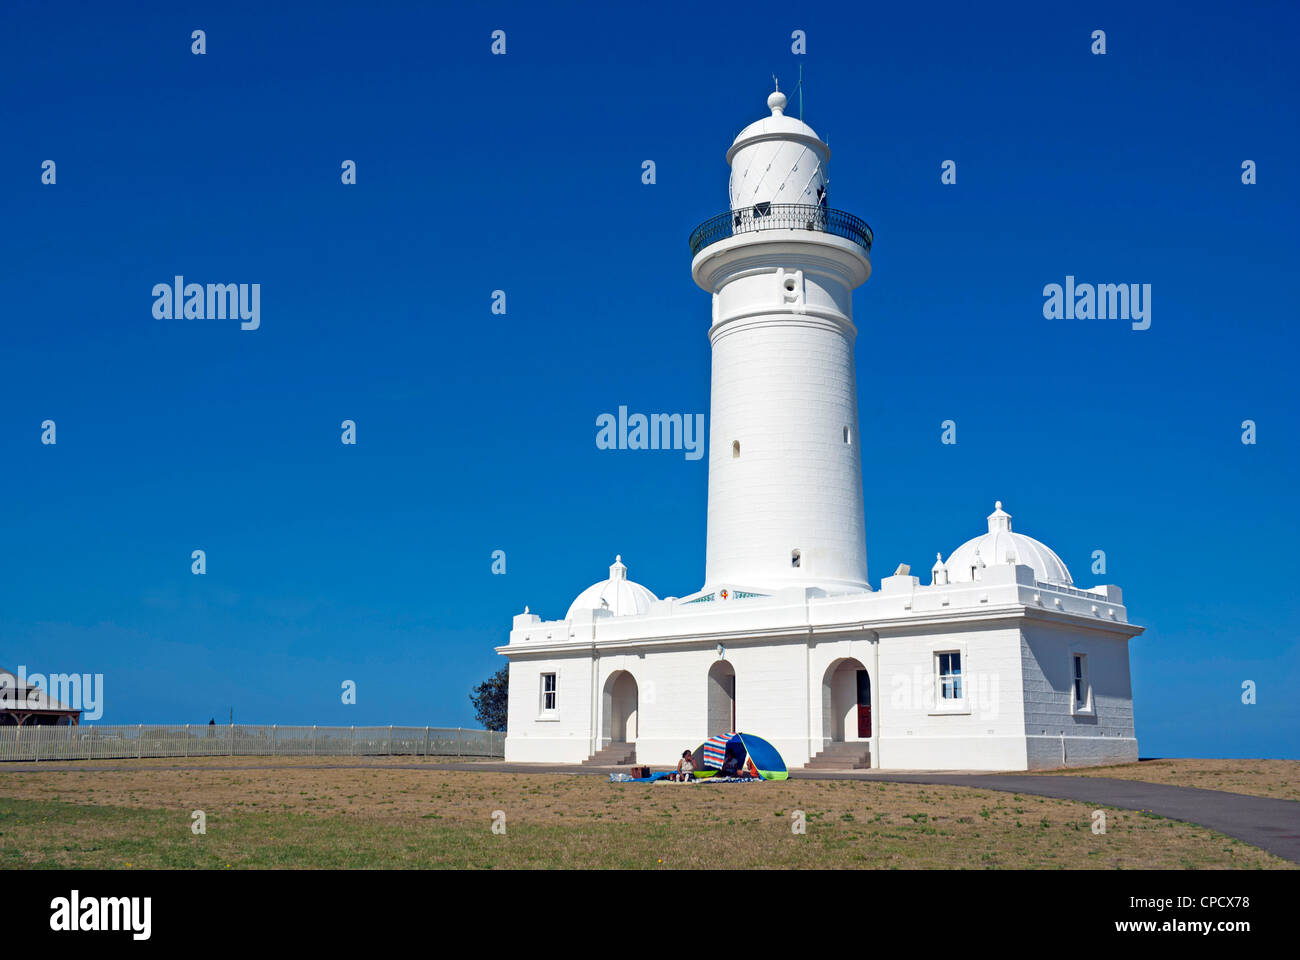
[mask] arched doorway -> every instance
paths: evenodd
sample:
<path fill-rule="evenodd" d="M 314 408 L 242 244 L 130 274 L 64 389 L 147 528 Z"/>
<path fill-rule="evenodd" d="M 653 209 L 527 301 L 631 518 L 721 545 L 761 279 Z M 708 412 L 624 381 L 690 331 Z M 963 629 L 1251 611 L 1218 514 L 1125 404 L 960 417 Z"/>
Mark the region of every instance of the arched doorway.
<path fill-rule="evenodd" d="M 708 735 L 734 732 L 736 728 L 735 700 L 736 696 L 736 679 L 734 669 L 729 662 L 720 659 L 709 668 L 707 683 L 707 707 Z"/>
<path fill-rule="evenodd" d="M 823 739 L 832 742 L 870 740 L 872 728 L 870 677 L 864 665 L 853 657 L 835 660 L 827 669 L 823 679 Z"/>
<path fill-rule="evenodd" d="M 631 672 L 621 670 L 613 672 L 605 683 L 603 701 L 603 734 L 608 743 L 635 742 L 637 737 L 638 715 L 638 686 Z"/>

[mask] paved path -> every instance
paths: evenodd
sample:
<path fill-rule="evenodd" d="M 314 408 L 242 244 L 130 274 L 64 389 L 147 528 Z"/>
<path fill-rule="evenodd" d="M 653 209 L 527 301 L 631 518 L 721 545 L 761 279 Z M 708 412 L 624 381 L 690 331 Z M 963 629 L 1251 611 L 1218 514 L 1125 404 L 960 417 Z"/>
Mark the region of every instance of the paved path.
<path fill-rule="evenodd" d="M 1203 789 L 1112 778 L 1054 775 L 898 772 L 880 771 L 794 771 L 791 779 L 879 781 L 966 787 L 1050 797 L 1124 809 L 1149 811 L 1171 819 L 1199 824 L 1300 864 L 1300 802 Z M 59 761 L 0 765 L 0 777 L 6 772 L 137 772 L 162 770 L 211 771 L 354 769 L 373 771 L 398 769 L 607 776 L 612 770 L 623 769 L 482 761 L 471 762 L 359 763 L 350 760 L 336 763 L 290 764 L 276 763 L 214 766 L 174 764 L 90 766 Z"/>

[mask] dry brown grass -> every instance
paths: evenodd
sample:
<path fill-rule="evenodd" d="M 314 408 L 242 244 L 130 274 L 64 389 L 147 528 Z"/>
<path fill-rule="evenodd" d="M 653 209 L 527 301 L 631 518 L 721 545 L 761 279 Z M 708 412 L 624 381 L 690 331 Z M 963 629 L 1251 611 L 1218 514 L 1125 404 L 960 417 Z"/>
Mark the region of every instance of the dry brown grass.
<path fill-rule="evenodd" d="M 115 765 L 150 769 L 97 772 L 81 768 L 115 766 L 105 761 L 62 763 L 37 771 L 5 766 L 0 772 L 0 866 L 269 866 L 630 867 L 1181 868 L 1290 868 L 1293 864 L 1201 827 L 1131 811 L 1107 810 L 1107 833 L 1092 834 L 1093 805 L 970 788 L 856 781 L 792 781 L 746 785 L 614 784 L 595 776 L 452 771 L 430 761 L 413 770 L 395 768 L 412 758 L 346 761 L 360 768 L 312 769 L 312 757 L 268 767 L 264 758 L 204 758 L 175 769 L 175 761 L 125 761 Z M 209 833 L 199 838 L 188 832 L 191 810 L 206 811 Z M 796 809 L 807 814 L 807 835 L 793 835 L 790 821 Z M 506 816 L 506 836 L 491 833 L 491 816 L 498 809 Z"/>
<path fill-rule="evenodd" d="M 1273 759 L 1180 759 L 1151 760 L 1112 766 L 1039 771 L 1043 773 L 1123 779 L 1225 791 L 1281 799 L 1300 800 L 1300 761 Z"/>

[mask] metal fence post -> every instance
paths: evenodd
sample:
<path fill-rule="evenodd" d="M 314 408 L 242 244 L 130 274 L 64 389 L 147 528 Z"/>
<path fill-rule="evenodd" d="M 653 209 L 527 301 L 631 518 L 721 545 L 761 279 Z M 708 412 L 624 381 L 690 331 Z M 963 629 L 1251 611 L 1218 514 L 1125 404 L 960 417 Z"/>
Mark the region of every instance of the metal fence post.
<path fill-rule="evenodd" d="M 459 759 L 463 757 L 463 729 L 459 726 L 457 729 L 457 739 L 456 743 L 457 757 Z"/>
<path fill-rule="evenodd" d="M 316 753 L 316 739 L 317 725 L 314 724 L 312 728 L 312 737 L 311 754 L 313 757 Z"/>
<path fill-rule="evenodd" d="M 138 723 L 137 740 L 137 759 L 142 758 L 142 737 L 143 725 Z"/>
<path fill-rule="evenodd" d="M 235 728 L 233 723 L 231 723 L 230 728 L 229 745 L 228 743 L 229 756 L 233 757 L 234 737 Z"/>
<path fill-rule="evenodd" d="M 390 735 L 388 741 L 388 748 L 387 752 L 390 757 L 392 755 L 393 737 L 393 726 L 394 725 L 390 724 Z"/>
<path fill-rule="evenodd" d="M 184 733 L 185 739 L 184 757 L 188 758 L 188 748 L 190 736 L 190 726 L 187 722 Z"/>
<path fill-rule="evenodd" d="M 424 755 L 427 759 L 429 755 L 430 737 L 430 730 L 429 726 L 426 726 L 426 732 L 424 748 Z"/>
<path fill-rule="evenodd" d="M 354 724 L 351 728 L 351 755 L 355 756 L 356 750 L 356 728 Z"/>
<path fill-rule="evenodd" d="M 272 756 L 276 756 L 277 746 L 277 728 L 278 724 L 273 724 L 272 729 L 272 736 L 271 740 L 272 750 Z"/>

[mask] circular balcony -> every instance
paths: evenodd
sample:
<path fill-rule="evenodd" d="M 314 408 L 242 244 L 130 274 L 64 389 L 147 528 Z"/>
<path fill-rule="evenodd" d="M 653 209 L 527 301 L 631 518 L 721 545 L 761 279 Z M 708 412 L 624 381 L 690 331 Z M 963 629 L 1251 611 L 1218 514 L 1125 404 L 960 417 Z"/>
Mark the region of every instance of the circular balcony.
<path fill-rule="evenodd" d="M 767 230 L 806 230 L 830 234 L 856 243 L 869 254 L 872 246 L 873 234 L 869 226 L 861 219 L 848 213 L 818 205 L 762 203 L 753 206 L 732 210 L 709 219 L 698 226 L 690 235 L 689 244 L 693 256 L 712 244 L 733 236 Z"/>

